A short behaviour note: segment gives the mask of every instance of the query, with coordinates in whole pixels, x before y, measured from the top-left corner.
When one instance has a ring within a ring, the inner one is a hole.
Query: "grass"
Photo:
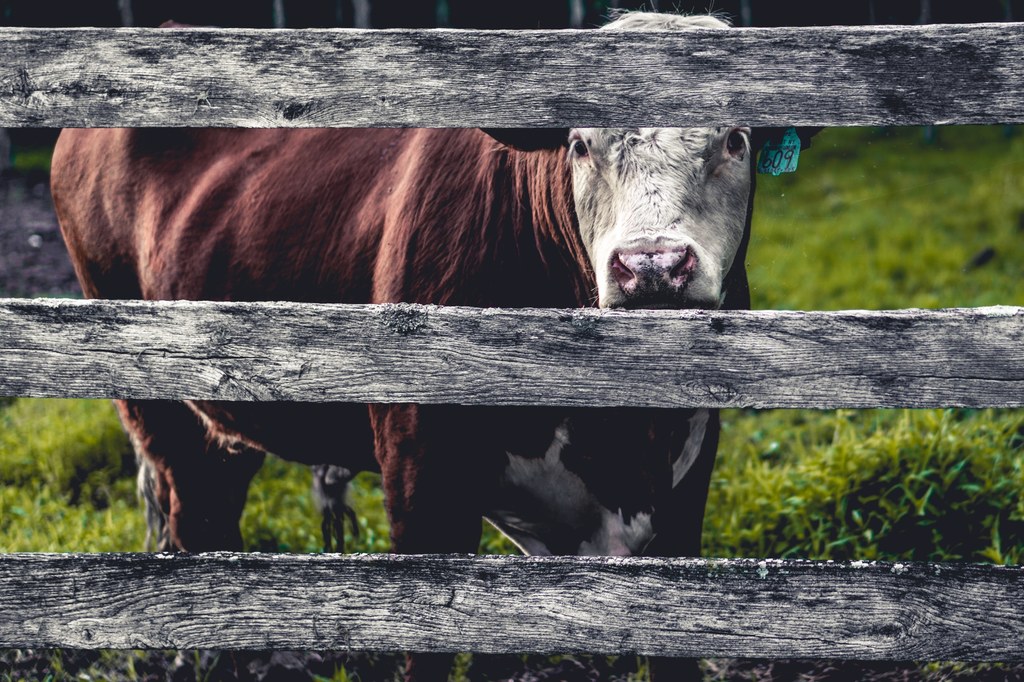
[[[145,525],[139,515],[134,492],[134,458],[110,404],[102,401],[64,401],[16,400],[0,411],[0,551],[124,551],[141,549]]]
[[[748,259],[754,308],[822,310],[865,308],[871,309],[1024,304],[1024,287],[1020,286],[1021,264],[1024,260],[1024,137],[1019,130],[1010,138],[998,127],[941,128],[936,144],[924,144],[919,129],[851,129],[823,131],[801,156],[800,167],[795,174],[759,177],[751,247]],[[989,249],[991,259],[979,266],[971,265]]]
[[[723,441],[709,500],[704,552],[708,555],[826,559],[973,561],[1017,564],[1024,558],[1024,458],[1020,450],[1024,418],[1019,412],[984,410],[909,411],[840,411],[814,414],[730,412],[723,423]]]
[[[705,527],[705,556],[956,560],[1020,564],[1024,557],[1024,413],[1010,410],[845,411],[784,410],[761,412],[730,410],[723,413],[723,438],[712,484]],[[937,144],[925,144],[919,129],[826,130],[802,156],[798,173],[777,178],[760,176],[749,264],[754,308],[819,309],[1024,305],[1024,135],[1005,136],[1003,128],[940,129]],[[143,525],[134,500],[131,457],[112,408],[105,402],[14,400],[0,405],[0,551],[132,551],[142,549]],[[307,469],[271,458],[256,479],[242,524],[248,548],[265,551],[316,552],[321,546]],[[352,494],[362,532],[347,545],[357,551],[386,551],[389,545],[378,480],[365,474],[358,477]],[[487,552],[510,552],[511,544],[489,529],[480,546]],[[951,668],[931,664],[917,672],[925,679],[949,679]],[[128,661],[120,666],[125,679],[138,679]]]

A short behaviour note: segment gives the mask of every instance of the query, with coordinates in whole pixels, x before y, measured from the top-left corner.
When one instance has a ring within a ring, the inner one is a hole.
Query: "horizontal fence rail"
[[[397,651],[441,651],[638,654],[680,656],[793,657],[875,660],[1024,660],[1024,568],[955,564],[833,562],[582,557],[490,557],[366,555],[77,555],[9,554],[0,558],[0,647],[291,649]]]
[[[417,402],[492,405],[638,406],[653,407],[1007,407],[1024,405],[1024,308],[816,312],[754,311],[630,311],[464,308],[395,304],[377,305],[0,299],[0,396],[277,401]]]
[[[407,30],[403,31],[204,29],[0,29],[0,126],[104,127],[117,126],[357,127],[362,126],[456,127],[674,126],[724,124],[817,126],[1024,123],[1024,23],[962,25],[717,29],[669,32]]]

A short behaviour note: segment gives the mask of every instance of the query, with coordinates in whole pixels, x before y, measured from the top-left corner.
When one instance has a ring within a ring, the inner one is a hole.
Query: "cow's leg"
[[[148,551],[154,551],[165,552],[173,549],[170,543],[166,513],[158,493],[160,486],[158,481],[159,473],[149,460],[137,447],[134,452],[138,469],[137,476],[137,494],[143,505],[147,525],[144,549]]]
[[[352,529],[353,538],[359,538],[359,527],[355,513],[347,500],[350,483],[354,476],[350,469],[337,465],[319,464],[311,466],[313,498],[321,514],[321,528],[325,552],[345,552],[345,520],[348,519]]]
[[[490,440],[485,422],[487,412],[470,408],[409,405],[378,405],[371,409],[377,454],[391,527],[393,550],[398,553],[474,553],[479,545],[483,504],[489,482],[496,485],[500,462],[489,456]]]
[[[250,448],[225,448],[210,438],[198,417],[184,403],[168,401],[134,401],[115,401],[123,424],[130,437],[139,459],[145,461],[152,490],[149,496],[159,507],[166,524],[160,549],[175,549],[193,552],[217,550],[241,550],[242,544],[239,523],[249,483],[263,461],[264,453]]]
[[[487,431],[483,412],[466,408],[407,405],[378,405],[370,409],[391,528],[393,551],[400,553],[476,553],[480,539],[483,496],[487,494],[487,481],[497,481],[497,467],[487,451]],[[433,682],[447,679],[454,659],[450,654],[415,654],[408,657],[406,680]]]
[[[698,457],[682,479],[672,490],[670,507],[666,512],[667,523],[660,525],[655,545],[650,553],[658,556],[679,557],[698,557],[701,550],[701,533],[710,481],[718,446],[720,422],[717,410],[710,409]],[[650,657],[651,682],[663,682],[677,680],[687,682],[703,680],[697,659]]]

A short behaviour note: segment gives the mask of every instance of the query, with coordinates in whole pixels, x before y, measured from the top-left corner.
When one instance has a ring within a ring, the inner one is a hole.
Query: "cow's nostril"
[[[675,284],[684,282],[688,280],[696,267],[697,259],[692,249],[688,248],[679,254],[679,260],[672,268],[670,272],[670,281]]]
[[[622,259],[622,254],[615,254],[612,260],[611,269],[613,276],[619,285],[624,287],[630,283],[636,281],[636,275],[633,271]]]

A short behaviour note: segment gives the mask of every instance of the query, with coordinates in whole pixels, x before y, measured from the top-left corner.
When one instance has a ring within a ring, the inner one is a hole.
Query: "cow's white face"
[[[751,182],[751,131],[744,127],[707,128],[571,129],[568,154],[581,236],[597,278],[600,307],[624,307],[717,308],[724,296],[723,283],[741,244],[746,226]]]
[[[568,154],[582,239],[597,277],[599,306],[604,307],[688,307],[717,308],[724,298],[723,283],[741,244],[746,226],[751,178],[751,141],[749,128],[714,128],[571,129]],[[728,28],[727,24],[713,16],[635,12],[623,14],[600,30],[661,31]]]

